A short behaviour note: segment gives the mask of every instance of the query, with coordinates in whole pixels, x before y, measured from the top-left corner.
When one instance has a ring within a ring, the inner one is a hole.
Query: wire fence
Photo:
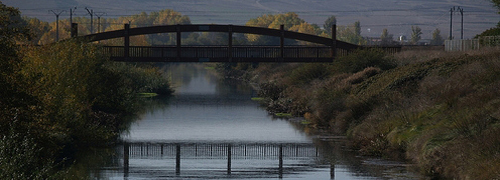
[[[485,47],[491,47],[500,46],[500,36],[482,36],[477,39],[459,40],[445,40],[445,51],[463,51],[474,50],[479,49]]]

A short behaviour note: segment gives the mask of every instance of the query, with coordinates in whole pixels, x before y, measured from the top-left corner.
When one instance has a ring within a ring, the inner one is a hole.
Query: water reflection
[[[170,98],[150,99],[148,110],[133,123],[128,132],[123,135],[124,144],[95,153],[100,164],[92,173],[91,177],[97,179],[293,179],[412,179],[419,178],[408,172],[404,164],[360,157],[348,148],[344,139],[322,140],[309,132],[305,132],[304,126],[299,123],[284,120],[274,119],[255,102],[251,101],[251,97],[255,96],[255,91],[249,86],[239,82],[221,80],[212,72],[206,70],[202,64],[178,64],[169,66],[168,71],[177,88],[175,96]],[[85,155],[90,159],[94,158],[92,153]]]
[[[124,177],[129,177],[131,169],[130,161],[137,163],[136,160],[141,159],[160,159],[166,162],[175,160],[175,175],[173,172],[173,164],[171,161],[170,167],[166,166],[164,167],[166,171],[172,173],[164,173],[163,177],[182,177],[181,174],[186,174],[191,177],[202,178],[216,178],[225,175],[234,178],[243,178],[254,177],[258,175],[270,177],[278,177],[282,178],[284,173],[288,174],[292,172],[297,173],[300,165],[310,165],[300,162],[319,158],[320,153],[314,144],[304,143],[216,143],[196,142],[184,143],[178,142],[174,143],[138,142],[133,143],[123,143],[123,157]],[[227,162],[225,167],[218,166],[218,163],[213,163],[203,164],[204,168],[194,168],[192,164],[181,168],[181,162],[185,161],[197,161],[201,162],[218,161],[223,161]],[[183,168],[194,169],[199,173],[187,172],[189,173],[180,173],[187,170]],[[138,168],[133,166],[132,171]]]
[[[237,142],[228,143],[221,142],[136,142],[119,145],[111,151],[107,149],[104,156],[97,153],[93,156],[107,157],[106,163],[102,164],[101,168],[91,176],[95,179],[420,179],[415,174],[409,173],[406,165],[399,162],[395,162],[356,156],[355,152],[347,149],[345,140],[332,140],[328,141],[316,140],[311,143],[277,143]]]

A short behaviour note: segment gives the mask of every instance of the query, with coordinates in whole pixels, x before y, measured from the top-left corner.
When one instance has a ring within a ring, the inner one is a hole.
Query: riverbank
[[[159,69],[147,64],[134,64],[110,61],[108,57],[103,56],[98,46],[89,43],[71,40],[43,46],[16,46],[7,41],[0,42],[9,50],[2,51],[2,73],[0,77],[1,93],[0,126],[1,130],[0,153],[0,179],[64,179],[73,164],[77,161],[77,154],[90,148],[103,147],[116,142],[119,136],[130,124],[130,119],[142,110],[142,100],[138,93],[154,93],[168,95],[172,93],[168,79],[160,73]]]
[[[339,59],[335,63],[321,64],[284,64],[234,65],[226,64],[218,68],[227,72],[238,72],[225,75],[239,76],[261,84],[259,94],[263,98],[269,112],[276,113],[286,113],[307,118],[309,127],[339,135],[345,135],[353,142],[361,154],[405,159],[415,163],[423,174],[434,178],[475,179],[491,179],[500,177],[499,137],[500,133],[500,63],[500,50],[494,48],[462,53],[447,53],[440,51],[405,51],[390,57],[376,51],[361,51],[356,54]]]

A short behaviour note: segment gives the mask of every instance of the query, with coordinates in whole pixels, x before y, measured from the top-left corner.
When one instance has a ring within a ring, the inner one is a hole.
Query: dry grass
[[[423,172],[429,175],[461,179],[486,179],[497,178],[500,174],[500,166],[490,167],[485,165],[498,165],[498,136],[500,132],[498,114],[500,107],[500,65],[500,51],[493,49],[474,51],[452,55],[448,57],[444,56],[437,59],[421,59],[417,62],[410,63],[384,75],[392,78],[378,77],[375,81],[364,85],[358,93],[364,93],[363,89],[378,89],[378,91],[368,91],[372,98],[377,97],[381,102],[374,106],[366,116],[362,117],[362,122],[354,128],[351,133],[353,138],[367,146],[361,150],[372,150],[368,154],[380,153],[380,143],[385,139],[389,144],[385,146],[385,151],[391,152],[391,148],[398,147],[406,149],[408,158],[418,163]],[[377,83],[377,81],[398,81],[399,77],[407,75],[412,71],[417,72],[417,69],[426,70],[421,79],[416,79],[417,90],[410,94],[401,87],[409,84],[397,83],[395,87],[389,89],[376,87],[387,83]],[[388,98],[387,94],[399,92],[404,96],[397,98]],[[390,128],[387,138],[380,138],[388,132],[387,128]],[[392,113],[386,113],[390,109]]]
[[[284,96],[281,101],[288,111],[292,111],[299,115],[304,114],[314,127],[329,129],[332,133],[348,134],[363,154],[396,157],[405,157],[417,163],[423,173],[436,177],[463,179],[492,179],[500,177],[500,137],[500,48],[489,48],[477,51],[459,52],[448,52],[428,50],[407,51],[396,54],[394,59],[400,63],[398,68],[383,71],[378,68],[369,67],[356,73],[337,71],[327,77],[313,76],[319,72],[324,73],[324,68],[317,69],[313,66],[287,65],[287,68],[302,68],[302,71],[295,71],[295,76],[289,76],[293,71],[284,71],[277,68],[266,68],[273,78],[286,88]],[[301,80],[301,85],[293,84]],[[342,68],[337,66],[333,70]]]

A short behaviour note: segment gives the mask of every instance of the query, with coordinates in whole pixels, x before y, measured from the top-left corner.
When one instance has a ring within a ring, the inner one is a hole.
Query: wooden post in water
[[[178,144],[176,146],[176,175],[180,175],[180,162],[181,158],[180,160],[181,156],[181,146],[182,145]]]
[[[123,147],[124,153],[124,177],[128,177],[129,171],[129,145],[128,143],[124,143]]]
[[[279,178],[283,178],[283,146],[281,143],[279,146]]]
[[[126,60],[129,60],[129,52],[130,38],[129,34],[130,24],[124,24],[124,56]]]
[[[161,156],[163,157],[164,153],[164,146],[165,145],[161,144],[160,151]]]
[[[232,145],[230,144],[228,144],[227,147],[228,160],[227,169],[227,174],[230,175],[231,173],[231,156],[232,152],[231,154],[232,149]]]
[[[330,178],[333,180],[335,179],[335,162],[330,162]]]

